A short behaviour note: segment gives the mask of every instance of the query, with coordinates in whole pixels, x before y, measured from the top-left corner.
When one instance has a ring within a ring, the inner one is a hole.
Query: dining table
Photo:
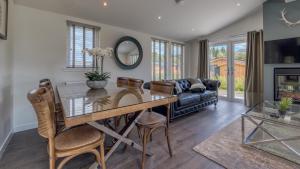
[[[58,98],[61,104],[66,128],[87,124],[92,126],[104,133],[110,136],[116,140],[114,144],[105,155],[105,160],[108,160],[121,144],[123,143],[141,152],[142,152],[142,146],[127,136],[134,128],[138,119],[142,116],[144,112],[151,108],[170,104],[177,101],[177,96],[151,91],[146,89],[126,87],[118,87],[116,83],[111,83],[106,87],[102,89],[90,89],[83,83],[61,83],[56,86]],[[102,121],[127,114],[134,114],[130,121],[125,125],[121,132],[115,130]],[[147,155],[153,155],[149,150]]]

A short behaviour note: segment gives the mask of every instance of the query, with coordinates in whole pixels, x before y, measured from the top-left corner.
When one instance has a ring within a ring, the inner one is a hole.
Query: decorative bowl
[[[108,82],[107,80],[99,81],[93,81],[87,80],[86,83],[87,86],[92,89],[101,89],[105,88]]]

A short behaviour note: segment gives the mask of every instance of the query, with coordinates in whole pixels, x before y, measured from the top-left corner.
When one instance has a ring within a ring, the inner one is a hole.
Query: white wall
[[[38,85],[38,81],[43,78],[50,78],[52,81],[57,83],[65,81],[84,81],[85,79],[83,75],[84,70],[65,70],[66,60],[67,31],[66,20],[70,20],[97,25],[101,27],[100,37],[101,47],[113,47],[118,39],[126,35],[134,37],[141,43],[144,52],[144,56],[140,66],[133,70],[126,70],[120,69],[116,64],[113,58],[105,59],[105,71],[112,73],[112,81],[115,81],[117,76],[126,76],[140,78],[146,81],[151,80],[151,37],[155,37],[151,35],[130,30],[71,17],[59,14],[27,7],[15,4],[15,23],[14,50],[14,125],[15,131],[20,131],[36,127],[36,119],[32,108],[26,98],[27,92]]]
[[[12,14],[13,8],[13,1],[11,0],[9,2],[9,19],[8,36],[8,40],[1,40],[0,38],[0,159],[10,137],[12,130],[12,77],[12,59],[13,61],[11,48],[12,46],[12,40],[13,38],[11,29],[12,24],[13,12]]]
[[[245,34],[250,31],[258,30],[263,29],[263,10],[261,6],[260,8],[256,10],[244,18],[236,22],[209,35],[197,38],[197,39],[186,42],[186,45],[189,47],[191,56],[189,57],[190,59],[189,64],[190,62],[190,66],[189,76],[192,77],[196,77],[197,75],[198,58],[199,52],[199,40],[202,39],[207,39],[211,42],[221,41],[232,38],[234,36],[238,35]]]

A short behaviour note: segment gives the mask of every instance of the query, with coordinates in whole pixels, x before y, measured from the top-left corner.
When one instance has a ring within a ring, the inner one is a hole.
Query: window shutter
[[[67,21],[68,29],[69,33],[68,34],[68,67],[75,68],[86,68],[93,67],[94,64],[93,57],[86,54],[81,51],[86,48],[90,49],[100,45],[98,45],[99,38],[98,36],[100,29],[100,27],[89,25],[71,21]]]

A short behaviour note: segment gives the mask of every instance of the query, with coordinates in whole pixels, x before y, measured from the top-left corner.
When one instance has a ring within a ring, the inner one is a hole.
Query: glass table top
[[[290,108],[285,115],[280,115],[278,109],[279,102],[271,101],[263,101],[265,102],[259,104],[255,106],[245,113],[244,114],[244,115],[258,118],[270,121],[271,122],[275,122],[300,127],[300,105],[296,104],[293,104]]]
[[[57,86],[57,90],[59,95],[59,98],[63,106],[65,115],[66,118],[79,116],[108,110],[129,106],[150,102],[176,97],[176,96],[154,92],[150,92],[150,90],[141,89],[135,88],[117,87],[116,84],[110,84],[104,89],[93,90],[88,88],[86,84],[80,83],[75,84],[61,84]]]

